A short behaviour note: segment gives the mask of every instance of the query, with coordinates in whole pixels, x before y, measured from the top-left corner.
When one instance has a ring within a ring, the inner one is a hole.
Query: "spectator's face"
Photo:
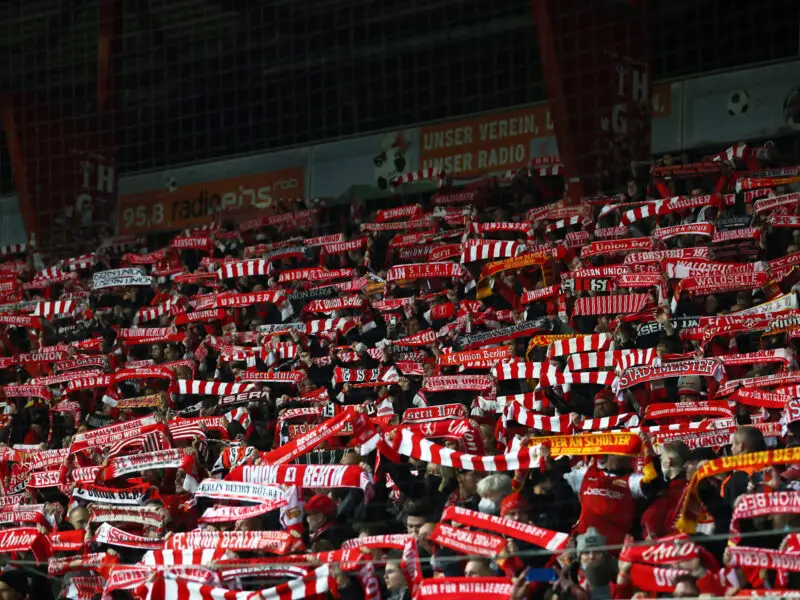
[[[697,586],[685,581],[680,581],[676,586],[674,592],[674,597],[678,598],[682,598],[698,597],[700,592]]]
[[[424,525],[425,521],[424,517],[418,516],[408,516],[406,525],[407,533],[413,537],[418,537],[420,530],[420,528]]]
[[[597,418],[609,417],[614,415],[614,406],[613,402],[604,398],[599,400],[595,401],[594,410],[594,417]]]
[[[529,520],[528,514],[522,509],[515,508],[506,512],[503,518],[522,523],[528,522]]]
[[[590,551],[580,553],[580,560],[581,564],[584,568],[588,566],[601,563],[603,560],[603,552],[595,550],[588,550]]]
[[[420,325],[418,319],[410,319],[407,324],[407,331],[408,335],[412,335],[418,333],[420,330]]]
[[[307,518],[309,527],[309,531],[313,533],[319,529],[324,525],[325,521],[325,516],[320,513],[308,513]]]
[[[705,310],[707,315],[713,315],[717,313],[718,307],[718,303],[716,297],[712,295],[706,296],[705,305]]]
[[[82,507],[80,507],[73,510],[69,515],[68,519],[71,525],[77,530],[86,530],[89,520],[89,513],[87,509]]]
[[[736,303],[746,308],[750,307],[752,303],[752,295],[746,292],[737,292]]]
[[[464,577],[488,577],[492,575],[491,569],[486,566],[485,562],[472,560],[467,562],[464,572]]]
[[[164,355],[162,347],[158,345],[154,345],[151,350],[151,357],[157,362],[163,359]]]
[[[253,531],[258,530],[258,523],[256,519],[251,518],[249,519],[243,519],[236,521],[235,528],[236,531]]]
[[[403,574],[398,563],[392,562],[387,564],[384,576],[386,586],[388,591],[392,592],[404,588],[407,584]]]
[[[734,435],[732,446],[731,444],[731,454],[736,455],[744,454],[746,451],[744,445],[743,439],[738,432]]]
[[[427,540],[433,532],[436,525],[433,523],[428,522],[419,528],[419,532],[416,538],[417,543],[429,551],[431,551],[431,548]]]
[[[458,480],[464,496],[469,496],[474,495],[477,491],[478,475],[473,471],[469,471],[458,475]]]

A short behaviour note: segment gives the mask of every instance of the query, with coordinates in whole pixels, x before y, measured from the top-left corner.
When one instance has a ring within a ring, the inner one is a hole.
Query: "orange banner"
[[[423,168],[442,167],[449,173],[477,173],[497,171],[527,166],[531,158],[531,146],[533,140],[553,135],[553,126],[548,105],[539,105],[462,120],[421,127],[421,148],[420,161]]]
[[[468,119],[456,120],[420,127],[420,168],[444,168],[449,174],[474,174],[496,172],[528,166],[533,155],[535,141],[547,137],[554,136],[553,124],[549,106],[543,104],[509,111],[498,112]],[[662,118],[671,115],[671,84],[656,84],[652,90],[653,118]]]
[[[305,167],[296,167],[273,172],[251,175],[180,187],[174,191],[164,190],[125,195],[119,198],[118,219],[118,235],[138,234],[143,232],[166,231],[197,227],[211,222],[215,215],[222,211],[235,213],[238,219],[273,214],[282,199],[304,198]]]

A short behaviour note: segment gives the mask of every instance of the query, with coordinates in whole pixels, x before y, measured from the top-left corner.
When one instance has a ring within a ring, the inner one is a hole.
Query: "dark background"
[[[545,95],[529,0],[125,0],[119,123],[120,160],[123,173],[322,140],[543,100]],[[653,72],[656,80],[798,56],[800,3],[796,0],[652,0],[656,15],[653,36]],[[0,91],[34,91],[80,115],[94,110],[97,73],[97,34],[100,0],[6,0],[0,3]],[[13,188],[6,144],[0,152],[0,184],[6,193]]]

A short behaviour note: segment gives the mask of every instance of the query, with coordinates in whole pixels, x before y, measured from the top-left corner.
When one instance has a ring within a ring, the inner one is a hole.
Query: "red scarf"
[[[564,549],[569,539],[569,535],[564,533],[545,529],[529,524],[519,522],[455,506],[445,508],[442,518],[442,522],[453,522],[468,527],[488,531],[501,536],[510,537],[548,550],[552,552],[558,552]]]
[[[741,542],[739,525],[741,520],[774,514],[800,514],[800,492],[794,491],[775,491],[777,492],[743,494],[737,502],[731,520],[730,527],[731,537],[730,542],[732,546]]]
[[[619,389],[625,389],[641,383],[656,381],[662,379],[672,377],[699,376],[718,378],[724,376],[724,368],[720,360],[708,358],[667,363],[657,366],[638,366],[627,369],[620,374],[619,381]]]
[[[233,469],[226,477],[225,481],[237,481],[279,485],[294,485],[307,488],[359,488],[366,492],[371,486],[371,479],[361,466],[357,465],[256,465],[242,465]]]
[[[177,533],[167,539],[164,547],[168,549],[182,550],[195,549],[225,549],[233,551],[267,551],[277,555],[281,555],[304,549],[303,542],[287,531],[218,531],[196,530],[194,531]]]

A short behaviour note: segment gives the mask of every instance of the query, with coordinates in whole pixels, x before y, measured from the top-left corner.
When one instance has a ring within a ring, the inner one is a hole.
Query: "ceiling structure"
[[[303,143],[540,100],[544,95],[529,0],[150,0],[125,0],[120,68],[122,168],[131,171]],[[82,115],[94,111],[97,70],[97,33],[101,0],[7,0],[0,2],[0,85],[3,91],[33,91]],[[653,73],[660,78],[797,55],[798,13],[795,0],[657,0]],[[0,155],[2,188],[7,189],[9,178],[6,158]]]

